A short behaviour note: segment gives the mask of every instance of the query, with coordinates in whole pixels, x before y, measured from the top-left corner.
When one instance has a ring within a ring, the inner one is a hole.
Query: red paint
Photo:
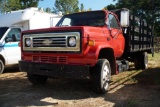
[[[46,63],[63,64],[87,65],[94,66],[96,63],[98,59],[99,51],[103,48],[109,48],[113,49],[115,58],[120,58],[124,51],[125,41],[123,35],[121,26],[119,29],[109,29],[105,26],[101,27],[96,27],[78,26],[74,26],[72,27],[59,27],[43,29],[35,30],[31,30],[22,32],[22,36],[24,34],[28,34],[46,32],[69,30],[72,31],[77,30],[81,30],[82,32],[82,52],[79,54],[70,54],[58,53],[60,54],[54,53],[40,53],[26,52],[22,51],[22,60],[31,61],[36,61],[42,62],[38,60],[40,59],[35,60],[37,59],[33,60],[34,55],[35,56],[38,56],[35,58],[47,57],[51,58],[55,58],[56,57],[58,61],[52,61],[48,62],[43,61]],[[95,42],[95,46],[88,46],[87,44],[88,40],[94,40]],[[59,59],[57,58],[63,57],[61,56],[67,57],[65,62],[59,62]],[[104,11],[106,12],[106,21],[107,19],[108,11]],[[22,42],[21,40],[21,44],[23,44]],[[113,12],[112,14],[114,14]],[[21,47],[23,47],[22,45]]]

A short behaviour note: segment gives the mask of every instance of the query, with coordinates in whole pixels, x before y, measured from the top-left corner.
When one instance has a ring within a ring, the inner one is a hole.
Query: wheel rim
[[[107,65],[105,65],[103,71],[103,83],[102,83],[105,90],[107,90],[109,86],[109,79],[110,81],[109,73],[110,73],[109,69]]]

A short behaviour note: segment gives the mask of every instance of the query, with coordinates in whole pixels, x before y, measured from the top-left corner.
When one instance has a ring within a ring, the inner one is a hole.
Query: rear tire
[[[27,72],[27,76],[30,82],[34,85],[41,85],[45,84],[48,78],[48,77],[40,75],[34,74],[31,72]]]
[[[2,60],[0,60],[0,74],[2,74],[4,70],[4,64]]]
[[[136,70],[139,70],[141,67],[141,62],[139,57],[136,57],[134,60],[134,65]]]
[[[147,69],[148,67],[148,56],[147,52],[145,52],[142,54],[141,61],[141,69]]]
[[[139,57],[138,55],[136,56],[134,61],[135,67],[135,69],[139,70],[140,69],[147,69],[148,67],[148,56],[147,52],[142,52],[144,53],[140,53]]]
[[[109,61],[106,59],[99,59],[96,65],[95,66],[93,73],[93,89],[96,93],[100,94],[104,94],[108,91],[109,87],[109,83],[111,79],[111,70]]]

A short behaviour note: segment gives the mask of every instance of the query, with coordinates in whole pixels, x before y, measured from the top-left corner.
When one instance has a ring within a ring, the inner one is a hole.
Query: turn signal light
[[[95,41],[93,40],[89,40],[88,43],[89,46],[95,46]]]

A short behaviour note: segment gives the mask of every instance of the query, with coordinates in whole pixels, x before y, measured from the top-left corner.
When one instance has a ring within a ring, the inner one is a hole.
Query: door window
[[[107,23],[109,24],[110,28],[119,28],[118,22],[117,21],[114,15],[110,14],[109,14],[108,18],[108,22]]]
[[[7,36],[8,41],[10,41],[15,42],[20,41],[20,37],[21,31],[19,28],[12,28],[9,32]]]
[[[8,29],[8,27],[0,27],[0,39],[1,39]]]

